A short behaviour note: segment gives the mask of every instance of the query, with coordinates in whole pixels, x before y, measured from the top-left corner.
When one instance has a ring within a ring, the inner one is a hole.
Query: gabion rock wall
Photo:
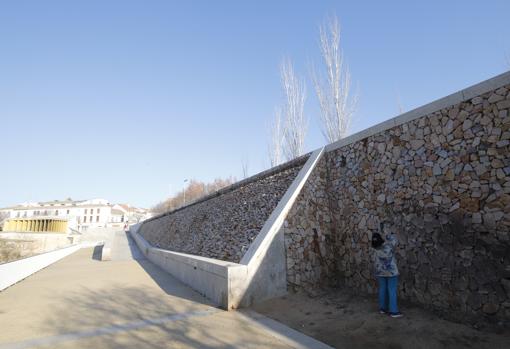
[[[254,177],[224,190],[220,191],[220,195],[216,195],[178,210],[147,221],[140,228],[139,233],[153,246],[173,251],[186,253],[238,263],[259,232],[265,222],[293,181],[307,159],[307,156],[274,169],[269,173]]]

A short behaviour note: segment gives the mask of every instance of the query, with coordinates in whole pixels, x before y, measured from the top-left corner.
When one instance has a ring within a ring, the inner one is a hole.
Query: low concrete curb
[[[138,227],[130,227],[130,234],[145,257],[182,282],[200,293],[224,309],[230,309],[235,308],[229,291],[233,283],[232,280],[246,275],[246,267],[239,264],[198,256],[175,252],[161,249],[150,246],[142,236],[137,233]]]
[[[6,263],[0,265],[0,291],[22,280],[40,270],[75,252],[83,247],[87,247],[87,245],[78,244],[67,247],[18,260]]]

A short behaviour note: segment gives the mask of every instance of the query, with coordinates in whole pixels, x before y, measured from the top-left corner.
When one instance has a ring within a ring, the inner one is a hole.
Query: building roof
[[[69,220],[64,217],[60,216],[32,216],[30,217],[12,217],[4,219],[7,221],[8,220],[56,220],[65,221]]]
[[[55,200],[42,202],[38,202],[36,203],[40,205],[55,204],[70,204],[68,203],[74,204],[81,203],[86,201],[88,200],[73,200],[70,198],[68,198],[64,200]]]
[[[111,206],[108,200],[102,199],[78,200],[73,200],[70,198],[63,200],[58,200],[38,202],[27,202],[16,205],[9,207],[2,208],[2,210],[10,209],[13,210],[17,210],[32,209],[52,207],[55,208],[59,207],[82,206]]]
[[[141,208],[137,208],[128,204],[112,204],[107,200],[98,198],[94,199],[84,200],[72,200],[71,197],[63,200],[59,200],[36,202],[27,202],[12,206],[8,207],[0,208],[0,211],[8,210],[47,209],[58,209],[62,208],[75,207],[77,206],[86,208],[89,207],[111,207],[124,212],[120,213],[122,214],[130,212],[144,213],[148,210]]]

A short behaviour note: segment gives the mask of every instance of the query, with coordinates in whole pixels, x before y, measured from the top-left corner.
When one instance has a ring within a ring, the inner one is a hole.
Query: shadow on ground
[[[239,336],[238,341],[231,334],[231,328],[219,325],[214,316],[223,312],[217,309],[191,303],[182,304],[178,301],[174,303],[162,300],[160,295],[137,287],[124,288],[119,285],[111,289],[99,291],[85,290],[68,295],[45,321],[46,332],[67,335],[63,336],[55,335],[52,340],[40,343],[52,348],[96,347],[101,348],[206,348],[255,348],[267,345],[262,339],[252,338],[252,342],[248,343]],[[248,324],[236,323],[236,330],[241,333],[249,330]]]
[[[214,303],[188,286],[183,284],[172,276],[156,265],[146,259],[141,260],[137,260],[138,263],[166,294],[213,307],[217,307]]]
[[[96,245],[93,250],[92,259],[100,261],[102,260],[102,253],[104,245],[100,244],[102,245]]]
[[[129,233],[124,231],[122,232],[117,232],[118,236],[115,238],[123,239],[127,239],[127,243],[122,245],[118,244],[114,248],[119,246],[127,250],[120,253],[124,258],[128,258],[136,261],[162,290],[168,295],[204,304],[211,306],[215,306],[215,304],[188,286],[183,284],[167,272],[147,259],[139,249],[136,243]]]
[[[215,306],[212,302],[189,287],[183,284],[158,266],[154,264],[144,257],[143,255],[139,250],[133,239],[127,235],[129,238],[129,253],[132,259],[136,261],[159,287],[163,291],[168,295],[211,306]],[[91,258],[102,263],[115,263],[115,261],[102,261],[102,252],[104,245],[98,245],[94,247]]]

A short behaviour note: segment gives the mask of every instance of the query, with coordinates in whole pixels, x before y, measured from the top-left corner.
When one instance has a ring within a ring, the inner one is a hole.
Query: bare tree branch
[[[276,166],[280,164],[282,160],[283,133],[281,115],[281,111],[278,107],[277,109],[275,109],[274,119],[270,127],[270,141],[268,145],[268,150],[271,166],[272,167]]]
[[[174,210],[182,206],[186,202],[188,204],[203,197],[203,196],[219,190],[222,188],[237,182],[234,177],[229,177],[224,179],[218,178],[211,183],[205,183],[192,179],[187,182],[187,186],[180,192],[155,205],[151,210],[153,213],[158,214]],[[186,200],[183,200],[185,196]]]
[[[351,95],[351,79],[349,70],[344,62],[343,55],[340,46],[340,25],[335,15],[333,18],[326,20],[324,24],[320,26],[320,47],[325,69],[325,73],[326,77],[312,69],[312,78],[321,109],[322,132],[327,142],[332,143],[346,136],[349,129],[352,117],[355,111],[357,103],[357,95]]]
[[[248,177],[248,173],[249,163],[248,159],[243,159],[242,162],[242,171],[243,179],[246,179]]]
[[[284,102],[282,110],[284,120],[283,137],[283,152],[287,160],[293,159],[303,154],[304,150],[304,142],[308,126],[304,113],[304,105],[306,97],[305,82],[297,78],[294,72],[293,65],[289,59],[284,59],[280,67],[281,79],[284,95]]]
[[[400,94],[397,91],[397,97],[396,95],[397,102],[398,112],[399,114],[403,114],[405,111],[405,110],[402,103],[401,102]]]

